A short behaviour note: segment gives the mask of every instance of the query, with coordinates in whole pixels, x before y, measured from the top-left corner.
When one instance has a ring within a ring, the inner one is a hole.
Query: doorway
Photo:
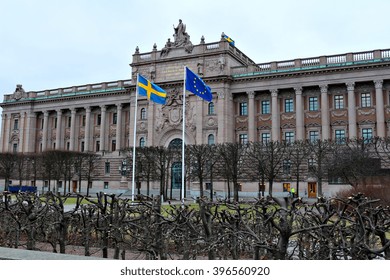
[[[311,198],[316,198],[317,196],[317,183],[315,182],[309,182],[308,185],[308,197]]]

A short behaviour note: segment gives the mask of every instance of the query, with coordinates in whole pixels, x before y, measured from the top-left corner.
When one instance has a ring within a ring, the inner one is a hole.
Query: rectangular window
[[[70,128],[71,127],[71,123],[72,119],[71,117],[68,117],[68,121],[67,125],[68,123],[67,127]]]
[[[105,174],[110,174],[110,162],[105,162]]]
[[[309,111],[318,111],[318,97],[309,97]]]
[[[100,150],[100,141],[96,141],[96,150],[94,151],[99,152]]]
[[[290,99],[285,99],[285,112],[287,113],[292,112],[294,111],[293,100],[292,98],[288,98]]]
[[[247,144],[248,142],[248,135],[246,134],[240,134],[239,137],[239,143],[242,144]]]
[[[341,143],[340,144],[345,142],[345,130],[341,129],[339,130],[335,130],[335,139],[337,143]]]
[[[308,161],[308,170],[310,173],[314,173],[315,171],[316,162],[315,159],[311,158],[309,158]]]
[[[285,132],[285,141],[289,143],[293,142],[294,140],[294,132]]]
[[[44,127],[44,119],[41,119],[41,129],[45,128]]]
[[[66,145],[66,149],[69,150],[70,150],[70,142],[67,142]]]
[[[286,175],[290,175],[291,169],[291,161],[289,160],[284,160],[283,163],[283,173]]]
[[[365,128],[363,129],[362,130],[362,137],[365,143],[367,143],[371,141],[373,137],[373,135],[372,128]]]
[[[247,116],[248,114],[248,107],[247,102],[244,102],[240,103],[240,115],[243,116]]]
[[[261,136],[262,143],[266,144],[266,143],[270,142],[271,138],[270,133],[262,133]]]
[[[85,148],[85,145],[83,140],[81,143],[81,147],[80,148],[81,152],[84,152]]]
[[[109,182],[104,182],[104,189],[108,189],[109,187]]]
[[[314,142],[318,140],[319,138],[319,132],[317,131],[310,131],[309,134],[309,138],[310,142]]]
[[[57,128],[57,118],[54,118],[54,128]]]
[[[111,123],[116,124],[117,124],[117,114],[115,111],[113,114],[113,122]]]
[[[85,127],[86,121],[86,117],[84,114],[82,117],[82,127]]]
[[[371,97],[370,93],[362,93],[361,96],[361,107],[371,107]]]
[[[270,101],[268,100],[263,100],[261,104],[262,108],[262,114],[270,114]]]
[[[15,143],[13,145],[13,151],[14,153],[18,152],[18,145],[19,144]]]
[[[215,107],[213,102],[209,102],[208,105],[208,115],[214,115],[215,113]]]
[[[335,95],[334,98],[334,108],[337,109],[343,109],[344,107],[344,96],[342,95]]]
[[[97,116],[96,125],[101,125],[101,114],[98,114]]]
[[[116,140],[112,140],[111,147],[111,151],[115,151],[116,149]]]
[[[12,129],[17,130],[19,129],[19,121],[20,120],[16,119],[14,121],[14,128]]]

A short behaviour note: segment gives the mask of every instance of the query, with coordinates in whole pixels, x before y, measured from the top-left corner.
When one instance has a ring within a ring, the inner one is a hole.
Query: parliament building
[[[137,46],[131,60],[131,77],[127,80],[107,81],[95,84],[76,85],[63,88],[47,89],[39,91],[29,91],[18,84],[14,93],[5,95],[3,103],[0,152],[38,153],[48,150],[92,151],[103,155],[101,172],[93,186],[94,191],[108,190],[122,193],[130,188],[130,182],[123,182],[120,172],[123,156],[120,151],[133,145],[135,109],[137,118],[136,146],[168,146],[171,142],[182,138],[183,104],[183,70],[186,66],[202,78],[212,90],[213,99],[210,103],[190,93],[186,92],[185,139],[186,144],[215,144],[229,142],[245,143],[251,141],[355,138],[364,137],[390,137],[390,49],[358,52],[258,63],[247,56],[222,34],[219,40],[207,44],[202,36],[198,45],[192,43],[187,32],[179,26],[175,30],[174,40],[166,42],[165,47],[158,49],[155,43],[151,51],[142,52]],[[140,96],[135,107],[137,72],[167,91],[167,101],[165,105],[156,104]],[[242,185],[242,193],[256,192],[257,186],[255,182]],[[325,183],[324,192],[332,194],[338,186]],[[222,182],[214,188],[218,192],[226,192],[226,186]],[[186,188],[196,196],[196,188],[189,184]],[[307,188],[309,182],[302,182],[301,189]],[[274,187],[274,193],[281,187],[278,182]]]

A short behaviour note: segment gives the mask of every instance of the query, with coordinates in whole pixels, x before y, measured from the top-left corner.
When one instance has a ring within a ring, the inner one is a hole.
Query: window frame
[[[286,113],[290,113],[294,112],[294,102],[293,98],[288,98],[284,99],[284,112]]]
[[[319,108],[318,103],[318,97],[316,96],[310,96],[309,99],[309,111],[318,111]]]
[[[261,103],[261,114],[269,114],[271,113],[270,100],[262,100]]]

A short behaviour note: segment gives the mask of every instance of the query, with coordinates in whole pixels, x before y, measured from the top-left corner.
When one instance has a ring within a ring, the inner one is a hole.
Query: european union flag
[[[235,46],[235,41],[225,34],[223,36],[225,40],[227,40],[231,46]]]
[[[158,86],[148,80],[142,76],[138,74],[138,80],[137,84],[138,88],[138,93],[143,96],[147,96],[148,99],[160,104],[165,104],[167,95],[165,91]]]
[[[212,95],[211,88],[204,83],[205,82],[194,73],[186,67],[186,90],[187,90],[191,92],[209,102],[211,102],[212,99]]]

